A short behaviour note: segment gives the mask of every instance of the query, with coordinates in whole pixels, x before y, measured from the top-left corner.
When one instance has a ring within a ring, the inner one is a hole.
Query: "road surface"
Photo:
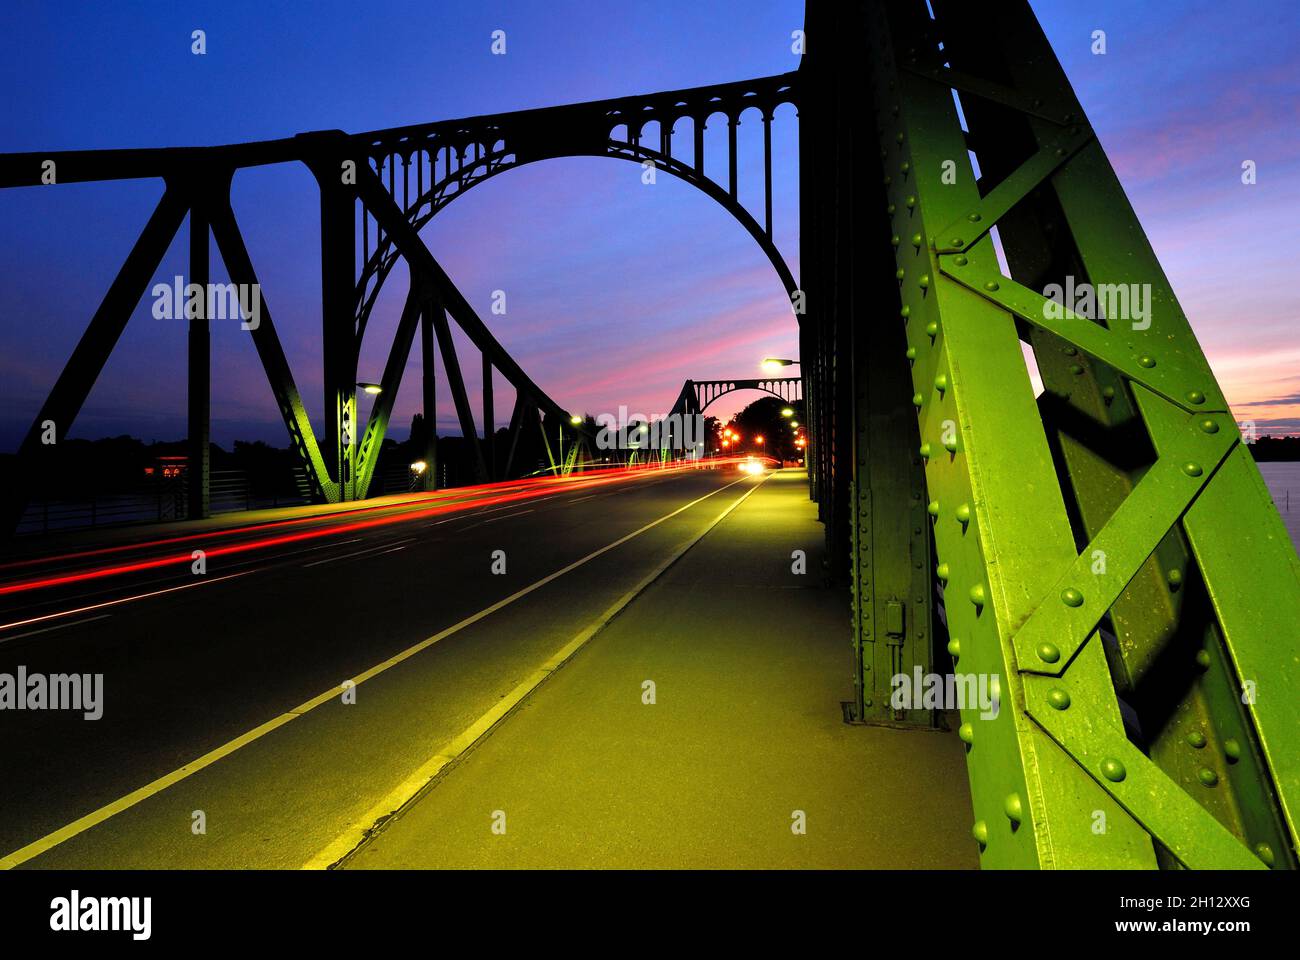
[[[364,510],[230,532],[206,530],[40,563],[0,565],[0,673],[103,675],[102,717],[92,721],[73,711],[0,710],[0,748],[6,780],[0,803],[0,863],[7,867],[299,868],[348,846],[442,745],[476,726],[574,638],[594,629],[610,610],[713,524],[719,515],[760,481],[732,468],[645,472],[629,477],[504,487]]]

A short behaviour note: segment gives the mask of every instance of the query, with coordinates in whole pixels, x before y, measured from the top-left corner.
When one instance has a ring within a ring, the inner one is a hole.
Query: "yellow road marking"
[[[350,825],[348,829],[303,865],[302,869],[325,869],[339,862],[365,842],[377,828],[419,797],[424,789],[445,768],[488,732],[605,626],[625,607],[743,502],[758,487],[756,483],[708,524],[701,532],[679,548],[616,601],[540,667],[457,736],[446,744],[411,776]]]

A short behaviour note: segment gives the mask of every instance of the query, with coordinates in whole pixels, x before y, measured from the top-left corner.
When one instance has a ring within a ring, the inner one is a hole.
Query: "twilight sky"
[[[312,129],[361,130],[777,74],[798,67],[788,38],[802,23],[802,1],[574,2],[385,3],[379,16],[344,3],[236,2],[6,5],[0,12],[1,151],[212,144],[281,137]],[[1300,15],[1293,0],[1259,3],[1247,15],[1216,2],[1033,1],[1238,416],[1271,433],[1300,432],[1300,299],[1293,282],[1300,227],[1300,74],[1295,68]],[[635,165],[600,158],[548,161],[503,174],[450,205],[423,233],[431,249],[516,360],[562,405],[587,412],[666,412],[685,378],[751,376],[762,355],[797,356],[795,324],[772,267],[740,227],[707,197],[668,176],[644,186]],[[0,191],[0,450],[14,449],[160,194],[160,184],[145,181]],[[320,416],[318,200],[307,170],[285,166],[244,172],[235,179],[235,210],[312,420]],[[73,436],[133,434],[149,440],[184,436],[184,322],[154,320],[146,296],[76,423]],[[238,437],[285,444],[285,434],[247,333],[214,323],[213,440],[226,445]],[[796,124],[787,106],[776,124],[776,239],[797,277]],[[400,267],[384,288],[362,351],[359,379],[378,379],[407,284]],[[411,362],[393,419],[400,438],[418,404],[418,363]],[[185,272],[184,229],[157,273],[161,282]],[[762,179],[741,173],[741,200],[760,213]],[[757,157],[762,127],[754,121],[740,127],[741,151]],[[439,410],[440,432],[458,432],[444,378]],[[477,354],[461,339],[461,364],[477,392]],[[509,417],[511,393],[498,379],[497,420]],[[508,315],[492,316],[488,307],[497,288],[507,293]],[[722,127],[707,133],[706,156],[721,158]],[[1258,184],[1240,184],[1241,161],[1257,162]],[[1089,52],[1094,29],[1107,31],[1107,55]],[[195,28],[207,31],[207,55],[189,52]],[[508,54],[491,55],[490,36],[505,29]],[[753,398],[738,394],[709,411],[725,414]],[[226,279],[215,253],[213,281]]]

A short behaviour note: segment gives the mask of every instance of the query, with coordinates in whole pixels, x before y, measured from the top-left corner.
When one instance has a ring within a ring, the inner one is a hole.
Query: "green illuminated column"
[[[871,100],[846,121],[873,140],[883,174],[866,212],[887,222],[904,343],[891,348],[910,375],[943,610],[957,673],[997,681],[997,712],[966,706],[961,713],[974,808],[972,834],[986,867],[1294,867],[1300,786],[1300,564],[1193,333],[1077,100],[1026,2],[932,4],[871,2],[841,8],[833,33],[868,38],[867,55],[836,66],[844,90],[865,83]],[[1104,292],[1106,309],[1061,308],[1044,294],[1082,286]],[[1036,399],[1025,355],[1032,355],[1045,389]],[[866,248],[859,268],[876,275]]]

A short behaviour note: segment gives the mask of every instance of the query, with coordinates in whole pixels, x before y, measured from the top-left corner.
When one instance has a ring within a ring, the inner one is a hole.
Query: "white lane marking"
[[[269,557],[255,558],[248,562],[256,562],[268,560],[274,561],[289,557],[355,543],[363,541],[362,536],[340,541],[333,541],[302,549],[275,554]]]
[[[428,526],[436,526],[460,520],[473,519],[477,517],[518,507],[518,503],[511,503],[487,510],[468,510],[458,515],[429,523]],[[562,491],[548,491],[538,494],[532,498],[539,501],[559,495]],[[477,526],[477,523],[470,526]]]
[[[506,519],[526,514],[536,512],[531,508],[513,513],[481,521],[478,523],[467,526],[464,530],[467,531],[476,527]]]
[[[60,624],[56,624],[42,628],[6,637],[0,639],[0,643],[6,643],[11,641],[52,631],[85,624],[109,618],[112,614],[102,614],[97,616]]]
[[[588,496],[566,501],[571,504],[583,502],[583,501],[595,498],[598,494],[593,494]]]
[[[447,743],[428,761],[381,801],[349,825],[348,829],[304,864],[301,869],[325,869],[341,861],[374,835],[377,826],[417,799],[425,788],[451,763],[487,733],[626,607],[634,599],[710,532],[759,487],[760,480],[719,514],[695,536],[677,549],[616,601],[550,658],[457,736]]]
[[[395,546],[393,541],[373,547],[308,563],[302,565],[303,569],[370,554],[376,554],[376,552],[392,552],[384,548]],[[417,538],[408,538],[404,540],[395,542],[400,544],[409,543]]]
[[[468,515],[470,516],[481,516],[494,513],[497,513],[503,510],[511,509],[517,506],[517,504],[508,504],[488,510],[477,511]]]
[[[28,625],[48,620],[77,614],[158,596],[178,591],[211,584],[245,575],[252,571],[241,572],[215,577],[151,592],[94,604],[73,609],[44,615],[0,625],[0,631]]]
[[[0,869],[12,869],[101,823],[200,771],[306,713],[341,696],[345,690],[351,689],[397,665],[436,643],[484,619],[492,614],[713,496],[749,478],[745,477],[720,487],[567,565],[428,638],[413,645],[351,679],[272,719],[163,776],[0,858]]]

